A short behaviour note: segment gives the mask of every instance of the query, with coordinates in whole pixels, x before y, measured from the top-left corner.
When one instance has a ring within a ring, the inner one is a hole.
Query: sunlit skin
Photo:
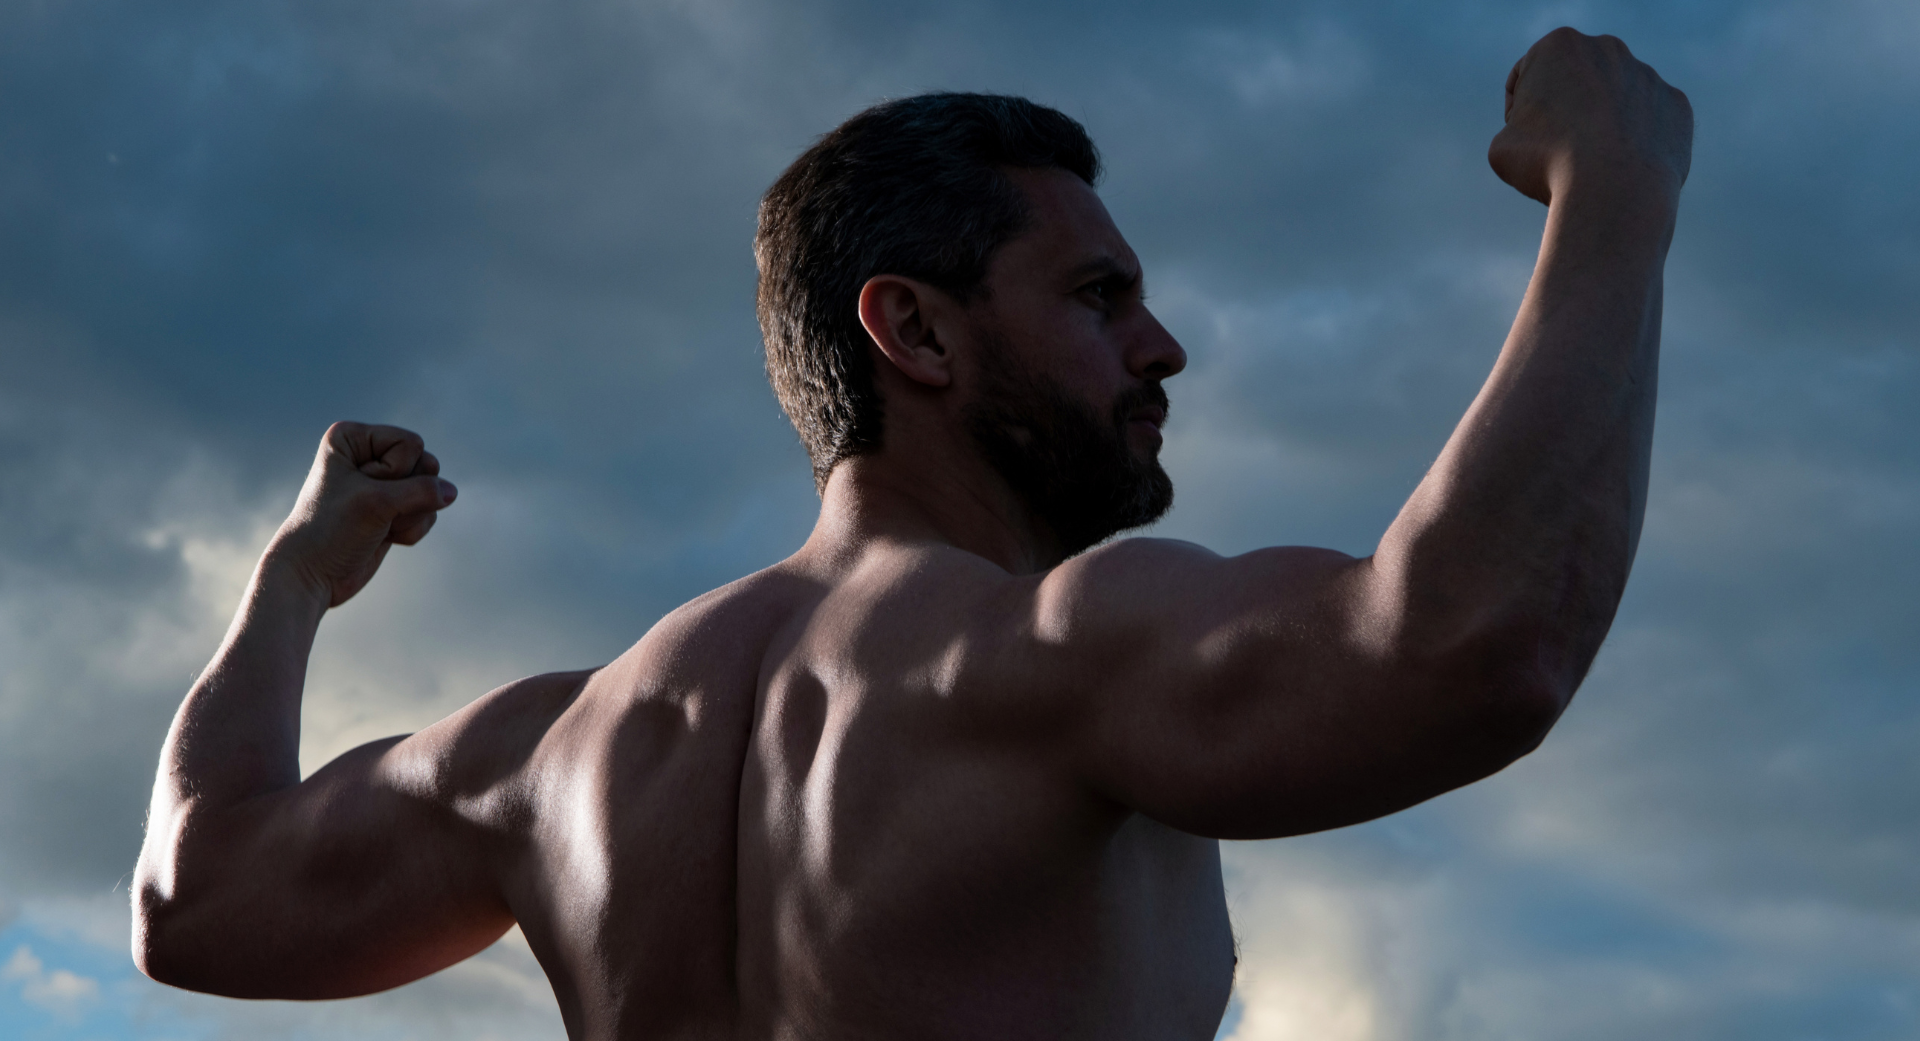
[[[365,994],[416,979],[479,951],[517,921],[551,979],[573,1039],[1210,1039],[1235,967],[1215,840],[1286,836],[1371,820],[1496,772],[1535,747],[1572,696],[1610,623],[1639,537],[1652,426],[1663,267],[1691,151],[1688,102],[1614,39],[1558,30],[1531,49],[1509,80],[1508,121],[1489,154],[1499,176],[1550,207],[1538,268],[1489,381],[1371,557],[1280,547],[1228,559],[1172,540],[1123,539],[1063,561],[1059,540],[979,456],[962,420],[981,383],[980,343],[997,329],[1019,361],[1105,413],[1129,390],[1178,376],[1187,358],[1143,303],[1140,264],[1092,190],[1061,170],[1015,170],[1035,220],[991,258],[987,294],[968,305],[906,277],[875,277],[858,298],[885,407],[885,447],[833,471],[812,537],[789,559],[680,607],[607,667],[510,683],[423,732],[364,745],[300,780],[297,723],[307,657],[320,618],[367,583],[389,545],[417,543],[454,494],[418,437],[394,428],[340,424],[328,431],[298,504],[261,559],[227,639],[182,706],[166,744],[135,884],[135,958],[156,980],[224,995],[317,998]],[[1164,416],[1145,408],[1125,428],[1141,459],[1158,453]]]

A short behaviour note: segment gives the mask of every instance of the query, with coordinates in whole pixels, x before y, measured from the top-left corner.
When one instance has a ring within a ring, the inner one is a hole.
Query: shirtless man
[[[517,921],[551,980],[573,1039],[1209,1039],[1220,1020],[1235,967],[1215,840],[1286,836],[1372,820],[1495,772],[1535,747],[1573,694],[1608,627],[1634,554],[1646,489],[1665,255],[1690,158],[1688,102],[1615,39],[1559,30],[1529,50],[1507,82],[1507,124],[1490,149],[1499,176],[1550,207],[1540,261],[1509,339],[1481,394],[1372,557],[1281,547],[1226,559],[1189,544],[1139,538],[1088,548],[1165,510],[1171,489],[1157,463],[1166,379],[1182,371],[1185,354],[1142,304],[1140,265],[1090,187],[1097,160],[1077,123],[1017,99],[933,95],[877,106],[823,139],[776,183],[761,210],[761,311],[775,387],[813,456],[823,499],[817,528],[793,557],[675,610],[610,666],[510,683],[421,733],[363,745],[300,780],[295,751],[305,662],[320,617],[364,587],[390,545],[417,543],[455,493],[414,434],[343,423],[329,430],[294,511],[263,555],[226,641],[181,708],[165,747],[136,884],[135,958],[155,980],[240,997],[326,998],[365,994],[417,979],[481,950]]]

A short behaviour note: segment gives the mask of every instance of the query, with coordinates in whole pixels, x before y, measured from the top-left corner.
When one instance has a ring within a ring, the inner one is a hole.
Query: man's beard
[[[979,400],[967,408],[967,425],[985,458],[1059,540],[1067,557],[1079,553],[1118,532],[1154,522],[1169,510],[1173,497],[1172,482],[1154,457],[1138,458],[1127,441],[1127,432],[1134,413],[1144,406],[1158,406],[1164,416],[1168,400],[1157,380],[1123,394],[1107,416],[1071,397],[1058,383],[1034,373],[1022,371],[1003,338],[991,332],[982,340],[983,384]]]

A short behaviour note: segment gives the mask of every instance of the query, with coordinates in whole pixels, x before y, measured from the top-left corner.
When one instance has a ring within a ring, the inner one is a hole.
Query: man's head
[[[881,449],[885,411],[874,365],[894,380],[899,346],[875,330],[867,296],[882,282],[964,316],[965,359],[951,358],[938,344],[944,388],[949,363],[964,370],[951,401],[964,401],[963,435],[1073,551],[1165,512],[1172,488],[1154,460],[1166,404],[1157,382],[1184,365],[1184,355],[1139,303],[1139,266],[1090,187],[1100,172],[1097,153],[1081,126],[1061,113],[1015,97],[933,94],[885,103],[857,115],[801,156],[766,194],[756,244],[760,272],[759,307],[770,379],[810,454],[821,487],[840,461]],[[1102,367],[1087,357],[1122,341],[1106,353],[1130,357]]]

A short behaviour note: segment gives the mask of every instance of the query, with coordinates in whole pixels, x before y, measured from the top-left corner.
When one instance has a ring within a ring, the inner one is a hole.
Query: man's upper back
[[[1234,961],[1215,844],[1149,821],[1090,789],[1064,751],[1068,712],[1012,643],[1032,634],[1037,578],[1021,578],[954,548],[892,544],[872,548],[831,576],[791,561],[702,597],[668,616],[618,661],[596,672],[525,680],[474,706],[465,726],[545,731],[512,776],[496,774],[478,818],[499,833],[505,896],[552,980],[575,1037],[1210,1037],[1226,1002]]]

